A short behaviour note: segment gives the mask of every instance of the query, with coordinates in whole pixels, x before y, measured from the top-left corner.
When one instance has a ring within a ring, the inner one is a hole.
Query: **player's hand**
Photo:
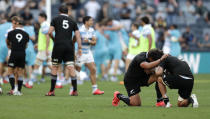
[[[132,33],[129,33],[129,37],[133,37]]]
[[[78,55],[81,56],[82,54],[82,49],[78,49]]]
[[[35,44],[34,46],[34,50],[35,48],[37,51],[38,47],[38,44]]]
[[[161,61],[168,57],[170,55],[168,54],[164,54],[160,59]]]
[[[127,49],[126,51],[125,49],[123,52],[123,55],[127,55],[128,53]]]
[[[88,43],[89,42],[88,38],[86,38],[82,41],[85,43]]]

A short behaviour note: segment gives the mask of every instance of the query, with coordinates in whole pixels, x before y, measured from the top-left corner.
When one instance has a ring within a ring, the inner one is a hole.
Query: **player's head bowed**
[[[147,58],[152,60],[152,61],[160,59],[164,54],[162,50],[156,49],[151,49],[148,53],[147,57],[148,56]]]

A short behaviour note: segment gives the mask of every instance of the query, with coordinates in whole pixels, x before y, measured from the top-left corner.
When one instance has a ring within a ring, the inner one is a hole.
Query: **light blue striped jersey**
[[[88,29],[85,28],[85,25],[82,25],[79,29],[81,37],[82,45],[82,53],[86,54],[90,52],[91,45],[89,44],[91,43],[85,43],[84,41],[85,39],[92,40],[93,37],[96,37],[94,29],[91,27]]]

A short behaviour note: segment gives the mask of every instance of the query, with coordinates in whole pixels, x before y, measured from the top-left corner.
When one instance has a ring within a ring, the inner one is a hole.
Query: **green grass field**
[[[90,82],[86,82],[78,87],[79,91],[79,97],[73,97],[68,95],[69,90],[69,86],[66,86],[62,89],[56,89],[56,97],[47,97],[43,95],[48,91],[50,85],[49,81],[45,83],[38,85],[36,84],[33,89],[29,89],[23,88],[24,96],[10,96],[6,95],[6,92],[9,91],[9,84],[3,85],[4,94],[0,98],[0,119],[210,119],[210,74],[206,75],[195,75],[195,83],[193,93],[196,93],[198,98],[199,104],[199,108],[194,108],[190,107],[184,108],[178,108],[176,105],[178,95],[177,94],[177,90],[168,90],[168,94],[170,97],[171,102],[173,106],[172,108],[167,108],[155,107],[156,97],[154,88],[154,84],[149,87],[142,88],[142,92],[140,94],[142,101],[142,107],[127,107],[122,101],[118,107],[112,107],[111,103],[113,96],[113,91],[118,90],[122,93],[126,94],[126,92],[123,85],[119,85],[119,83],[108,82],[104,82],[98,81],[99,88],[105,90],[105,94],[100,96],[93,96],[91,93],[91,86]]]

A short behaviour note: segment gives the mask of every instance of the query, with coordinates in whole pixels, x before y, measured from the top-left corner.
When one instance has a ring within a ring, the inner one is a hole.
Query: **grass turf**
[[[170,97],[170,101],[174,107],[170,108],[161,108],[155,107],[156,97],[154,88],[154,84],[149,87],[143,87],[140,94],[142,101],[142,107],[127,107],[122,101],[118,107],[113,107],[111,103],[113,96],[113,92],[118,89],[121,93],[126,94],[126,92],[123,85],[120,85],[117,81],[116,83],[110,82],[104,82],[98,81],[99,88],[104,90],[106,94],[99,96],[95,96],[91,94],[91,86],[90,82],[86,82],[78,87],[79,91],[79,96],[77,97],[68,96],[69,86],[66,86],[62,89],[56,89],[56,97],[47,97],[43,95],[49,90],[50,85],[48,81],[39,85],[36,84],[33,89],[29,89],[23,88],[24,96],[10,96],[6,95],[6,92],[9,91],[9,84],[3,85],[4,94],[0,96],[0,119],[65,119],[128,119],[191,119],[206,119],[210,118],[210,94],[209,96],[210,88],[210,74],[204,74],[200,75],[195,75],[195,83],[193,93],[196,93],[198,98],[199,104],[199,108],[194,108],[190,107],[184,108],[179,108],[176,106],[177,100],[177,90],[168,90],[168,94]]]

